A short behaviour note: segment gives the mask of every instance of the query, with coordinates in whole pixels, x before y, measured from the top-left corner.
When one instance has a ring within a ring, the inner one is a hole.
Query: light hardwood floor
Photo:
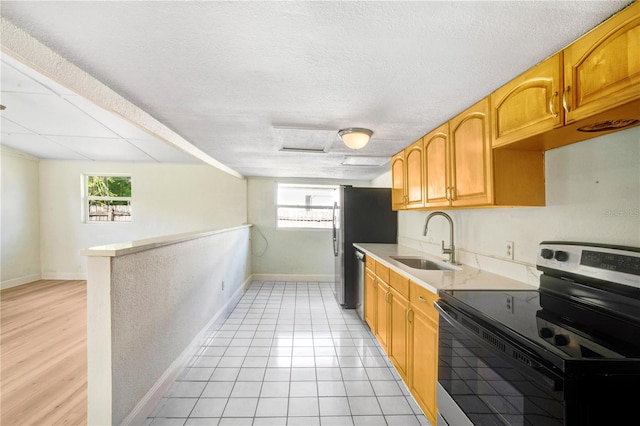
[[[70,281],[44,280],[0,291],[0,364],[0,424],[4,426],[25,425],[85,425],[87,421],[87,365],[86,340],[87,336],[86,301],[86,281]]]

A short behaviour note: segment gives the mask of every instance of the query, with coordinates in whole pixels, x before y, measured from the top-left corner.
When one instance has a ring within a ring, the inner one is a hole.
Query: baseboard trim
[[[50,280],[87,280],[87,273],[41,273],[41,279]]]
[[[2,290],[26,284],[43,279],[41,274],[34,274],[3,281],[0,284],[0,289]]]
[[[334,282],[335,278],[334,275],[318,274],[304,274],[306,275],[298,274],[254,274],[252,278],[256,281],[265,281],[270,282],[279,281],[290,282],[294,281],[307,282]]]
[[[225,320],[250,285],[253,278],[249,276],[223,306],[212,318],[178,357],[163,374],[123,420],[121,424],[123,426],[145,424],[145,421],[160,402],[167,391],[174,382],[184,367],[202,345],[206,339],[214,329],[215,325]]]

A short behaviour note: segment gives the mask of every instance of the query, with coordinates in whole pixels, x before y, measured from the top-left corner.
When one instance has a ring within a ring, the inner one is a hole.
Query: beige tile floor
[[[226,321],[214,332],[171,387],[145,425],[430,425],[370,331],[353,310],[342,309],[336,302],[329,283],[253,282]]]

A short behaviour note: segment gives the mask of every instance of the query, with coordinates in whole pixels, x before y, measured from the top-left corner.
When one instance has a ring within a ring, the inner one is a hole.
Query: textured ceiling
[[[628,1],[554,1],[326,2],[221,2],[197,1],[14,2],[2,0],[2,16],[146,112],[215,160],[246,176],[303,177],[371,179],[388,170],[388,164],[369,166],[367,161],[352,161],[358,165],[344,165],[346,156],[388,157],[533,65],[550,56],[630,2]],[[354,152],[338,141],[337,130],[347,127],[366,127],[375,131],[369,146]],[[285,146],[296,148],[323,145],[323,154],[281,149]],[[34,121],[44,112],[34,112]]]

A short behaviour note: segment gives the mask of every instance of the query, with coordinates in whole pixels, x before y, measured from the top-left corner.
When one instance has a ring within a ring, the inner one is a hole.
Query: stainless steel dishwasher
[[[357,291],[357,297],[356,310],[360,318],[364,320],[364,296],[365,262],[365,254],[357,249],[355,251],[355,264]]]

